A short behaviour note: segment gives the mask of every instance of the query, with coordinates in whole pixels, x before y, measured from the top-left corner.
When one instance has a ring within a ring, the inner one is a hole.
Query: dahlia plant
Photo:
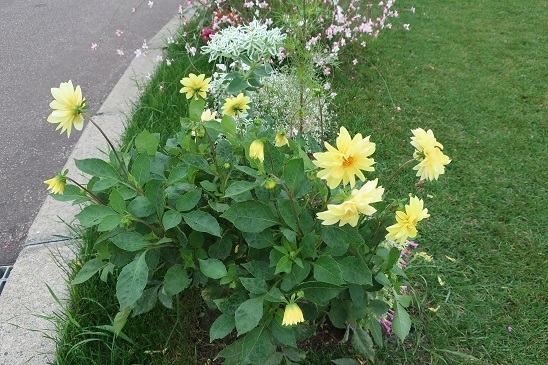
[[[379,186],[379,178],[373,179],[375,142],[359,133],[353,136],[342,126],[334,145],[325,142],[325,150],[309,155],[303,137],[282,135],[258,121],[246,130],[238,129],[236,119],[252,100],[242,95],[226,100],[221,119],[208,110],[202,92],[208,88],[209,78],[193,75],[183,83],[183,92],[189,100],[189,115],[181,120],[181,129],[162,145],[157,135],[142,130],[128,152],[111,150],[108,161],[92,158],[75,161],[80,171],[93,177],[84,185],[67,177],[68,171],[47,182],[55,198],[83,205],[76,218],[83,227],[96,229],[101,234],[95,245],[95,255],[82,268],[71,283],[77,285],[98,274],[102,280],[115,273],[117,277],[116,293],[120,309],[114,320],[114,330],[119,333],[129,318],[151,310],[159,303],[170,308],[181,293],[190,288],[199,289],[204,300],[216,317],[209,331],[211,341],[234,338],[219,354],[227,364],[295,363],[305,358],[306,352],[297,344],[315,333],[316,326],[327,318],[335,327],[342,328],[360,356],[373,361],[375,344],[382,346],[382,329],[389,315],[392,332],[403,341],[412,326],[406,308],[410,303],[401,259],[407,239],[417,236],[417,223],[429,216],[419,196],[401,200],[388,197],[388,186]],[[429,179],[439,177],[448,162],[432,132],[419,129],[413,131],[414,160],[419,162],[418,175]],[[80,121],[85,103],[78,88],[61,86],[62,93],[52,90],[56,117],[52,122],[60,123],[67,132]]]

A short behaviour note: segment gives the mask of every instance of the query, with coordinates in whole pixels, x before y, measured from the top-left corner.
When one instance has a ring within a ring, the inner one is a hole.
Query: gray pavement
[[[50,88],[72,79],[73,83],[81,85],[92,114],[96,112],[134,57],[133,51],[141,46],[144,39],[149,39],[176,15],[181,0],[155,0],[152,8],[148,8],[148,1],[136,0],[91,1],[71,0],[1,0],[0,5],[0,234],[0,265],[14,263],[24,244],[25,238],[31,224],[47,194],[43,181],[53,176],[65,163],[81,133],[74,131],[69,139],[54,130],[56,126],[45,122],[50,110],[48,104],[52,100]],[[125,56],[118,56],[115,49],[124,49]],[[90,49],[92,43],[99,44],[96,52]],[[124,30],[121,37],[115,35],[116,29]],[[137,11],[132,14],[131,7],[136,7]]]

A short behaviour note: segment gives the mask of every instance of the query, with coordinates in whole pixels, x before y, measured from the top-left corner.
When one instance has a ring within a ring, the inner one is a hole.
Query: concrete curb
[[[53,324],[43,318],[62,311],[47,289],[46,283],[62,301],[66,300],[68,293],[65,270],[57,263],[65,263],[74,257],[70,242],[71,233],[66,225],[60,222],[72,222],[80,207],[57,201],[48,196],[44,202],[28,233],[25,245],[16,262],[0,298],[0,364],[5,365],[27,364],[32,365],[43,365],[54,359],[55,341],[43,335],[56,337]],[[132,105],[137,102],[140,94],[138,84],[144,84],[147,73],[152,73],[159,62],[157,56],[162,55],[166,39],[177,32],[181,20],[176,16],[149,42],[148,56],[135,58],[113,89],[100,109],[94,119],[103,129],[109,138],[116,144],[124,130],[125,117],[131,115]],[[72,178],[78,170],[73,160],[93,157],[104,158],[99,149],[107,150],[107,144],[96,128],[88,123],[63,169],[70,169]],[[187,16],[193,16],[190,11]]]

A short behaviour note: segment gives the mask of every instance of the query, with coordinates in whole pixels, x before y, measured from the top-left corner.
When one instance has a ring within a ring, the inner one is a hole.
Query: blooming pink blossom
[[[97,43],[92,43],[91,48],[91,49],[95,51],[96,50],[98,46]]]
[[[117,29],[115,33],[116,35],[116,36],[120,37],[123,33],[123,31],[119,29]]]
[[[124,55],[124,51],[121,49],[117,49],[116,51],[117,55],[122,56]]]

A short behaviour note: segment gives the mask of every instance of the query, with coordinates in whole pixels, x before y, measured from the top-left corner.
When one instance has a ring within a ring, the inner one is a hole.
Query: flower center
[[[343,167],[347,168],[347,167],[351,166],[354,162],[355,161],[354,157],[350,157],[346,158],[343,157]]]

